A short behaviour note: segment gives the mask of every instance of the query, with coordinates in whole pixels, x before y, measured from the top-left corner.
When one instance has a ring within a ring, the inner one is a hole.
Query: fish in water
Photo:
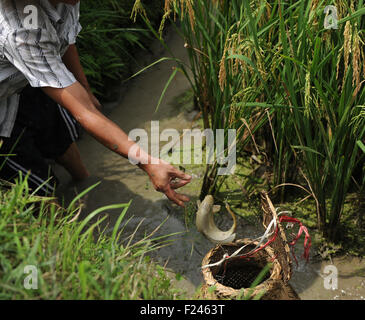
[[[236,218],[232,211],[228,210],[231,215],[233,219],[233,226],[227,231],[221,231],[215,224],[213,215],[221,210],[221,205],[214,205],[214,201],[213,196],[207,195],[203,201],[203,202],[198,201],[198,210],[196,216],[196,224],[197,230],[205,235],[208,239],[214,243],[222,244],[227,243],[233,242],[236,236],[235,232],[236,226]]]

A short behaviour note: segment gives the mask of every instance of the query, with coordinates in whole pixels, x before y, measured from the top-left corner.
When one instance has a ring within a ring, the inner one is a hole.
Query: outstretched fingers
[[[191,201],[188,197],[184,195],[176,193],[175,190],[187,184],[191,181],[191,176],[177,169],[171,165],[167,163],[162,160],[161,159],[159,165],[155,166],[151,166],[147,167],[147,171],[149,175],[156,190],[165,194],[168,198],[170,200],[180,206],[184,207],[184,202]]]
[[[185,181],[191,182],[189,181],[193,178],[191,176],[175,168],[174,167],[172,172],[171,175],[173,178],[177,178],[183,180],[187,180]]]
[[[172,180],[170,183],[172,189],[176,189],[180,188],[184,186],[190,182],[190,180]]]
[[[165,192],[164,192],[167,197],[172,201],[178,205],[182,207],[185,207],[185,202],[187,202],[191,200],[186,196],[182,194],[177,193],[169,186]]]

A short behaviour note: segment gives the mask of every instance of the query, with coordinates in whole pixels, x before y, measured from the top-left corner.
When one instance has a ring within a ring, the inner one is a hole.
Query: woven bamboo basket
[[[282,279],[281,274],[282,269],[278,261],[275,257],[274,251],[269,247],[258,252],[249,260],[237,258],[233,258],[227,261],[226,265],[203,268],[203,274],[205,283],[203,296],[209,298],[224,299],[228,298],[232,299],[249,295],[253,298],[258,295],[261,295],[274,289],[280,284]],[[225,253],[231,254],[244,244],[251,244],[246,248],[251,249],[258,243],[253,242],[249,239],[242,239],[233,243],[217,246],[210,251],[208,253],[203,260],[202,265],[207,265],[219,261]],[[252,289],[249,289],[250,285],[256,278],[268,262],[272,262],[272,266],[264,281]],[[209,287],[215,287],[214,293],[210,293]]]
[[[291,276],[291,265],[290,252],[282,225],[278,224],[279,230],[277,238],[268,246],[252,255],[249,259],[236,257],[230,259],[218,266],[214,266],[203,268],[204,284],[201,292],[203,299],[234,299],[246,297],[252,299],[260,297],[265,300],[298,300],[298,296],[288,283]],[[258,243],[246,238],[224,245],[218,245],[208,252],[201,264],[205,266],[219,261],[223,258],[224,254],[230,255],[245,244],[249,245],[240,254],[245,254],[255,247]],[[262,194],[262,207],[264,215],[263,223],[266,228],[270,222],[274,217],[277,218],[276,212],[266,192]],[[256,287],[251,288],[251,284],[257,277],[261,271],[268,263],[272,264],[268,273]]]

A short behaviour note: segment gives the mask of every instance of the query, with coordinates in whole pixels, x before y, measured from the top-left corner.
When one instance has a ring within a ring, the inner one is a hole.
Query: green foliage
[[[178,29],[184,39],[189,56],[190,67],[176,59],[178,69],[185,74],[190,83],[198,105],[202,113],[205,128],[237,129],[238,152],[250,141],[255,154],[263,155],[268,163],[272,163],[274,184],[297,183],[294,178],[300,176],[300,181],[316,201],[317,225],[326,237],[336,240],[346,197],[351,188],[363,193],[365,178],[363,172],[355,176],[355,171],[364,168],[364,158],[365,118],[363,112],[365,97],[365,45],[364,41],[365,27],[365,10],[363,0],[338,0],[330,2],[338,9],[338,29],[327,30],[324,26],[325,16],[324,9],[329,3],[322,1],[240,1],[170,0],[165,8],[166,12],[163,22],[170,16],[176,15],[182,24]],[[219,181],[215,165],[208,165],[201,195],[214,192]],[[155,35],[165,45],[160,33],[154,30]]]
[[[236,57],[233,49],[239,41],[238,34],[245,25],[239,23],[247,18],[245,12],[237,7],[236,1],[231,2],[225,1],[207,1],[199,0],[195,1],[166,1],[170,5],[165,7],[166,12],[158,32],[146,19],[147,26],[168,50],[169,48],[161,36],[163,27],[169,17],[178,16],[180,23],[178,27],[176,21],[171,21],[183,38],[189,55],[189,66],[178,59],[170,58],[161,58],[157,63],[167,60],[175,60],[178,66],[171,77],[175,77],[177,71],[182,72],[187,78],[190,83],[196,102],[202,113],[204,128],[221,129],[225,129],[227,134],[229,129],[236,129],[238,134],[236,139],[240,142],[238,146],[241,150],[256,131],[265,124],[267,111],[263,108],[250,105],[244,106],[240,104],[242,92],[242,83],[246,84],[248,97],[254,101],[258,100],[261,95],[261,89],[266,88],[259,70],[255,67],[251,73],[240,72],[241,64],[231,61]],[[213,165],[208,165],[203,184],[201,198],[206,194],[213,193],[218,182],[217,171],[218,165],[216,161]],[[254,66],[255,56],[249,58],[243,57],[247,65]],[[170,78],[161,95],[161,100],[167,87],[172,82]],[[254,119],[250,124],[244,119]]]
[[[318,227],[328,237],[335,240],[346,197],[353,179],[354,169],[364,160],[356,142],[364,138],[365,130],[364,118],[358,127],[351,125],[353,119],[358,117],[360,110],[359,105],[365,101],[365,91],[361,83],[363,63],[360,57],[365,47],[358,42],[359,30],[364,33],[364,20],[359,19],[365,12],[361,1],[355,1],[349,6],[343,1],[337,1],[335,5],[342,10],[337,31],[324,29],[324,2],[315,5],[312,1],[302,1],[292,5],[278,3],[275,16],[279,17],[277,22],[278,30],[275,51],[283,61],[277,70],[276,85],[280,89],[272,98],[278,104],[288,105],[286,108],[276,109],[274,124],[275,139],[280,143],[280,150],[275,154],[274,161],[278,164],[277,173],[283,172],[288,166],[288,161],[295,158],[303,170],[301,171],[316,202]],[[347,66],[346,61],[352,61]],[[330,201],[327,206],[327,197]]]
[[[153,263],[146,254],[164,244],[164,238],[152,239],[150,235],[138,241],[122,241],[122,236],[125,225],[124,218],[130,203],[110,205],[91,212],[83,221],[76,221],[74,218],[79,208],[71,204],[67,210],[60,207],[49,199],[36,197],[31,194],[26,179],[21,179],[8,190],[0,188],[0,299],[140,299],[174,299],[180,297],[177,291],[171,288],[171,283],[163,268]],[[102,224],[106,217],[103,212],[114,209],[121,209],[120,216],[111,234],[107,234]],[[29,265],[36,266],[38,273],[38,289],[26,289],[23,282],[28,274],[24,272],[24,267]]]
[[[94,0],[92,1],[81,1],[81,7],[80,22],[83,28],[79,36],[77,44],[80,52],[80,59],[86,74],[93,89],[97,94],[106,98],[108,94],[108,87],[112,84],[125,79],[130,75],[132,64],[136,63],[133,55],[138,51],[145,50],[149,40],[148,38],[149,34],[148,30],[142,27],[139,21],[134,22],[131,18],[131,12],[134,0],[121,1],[111,0]],[[162,8],[162,0],[154,0],[147,3],[147,11],[151,18],[152,23],[157,20]]]

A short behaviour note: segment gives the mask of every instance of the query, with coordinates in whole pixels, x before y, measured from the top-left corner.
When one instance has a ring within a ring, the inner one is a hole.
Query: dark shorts
[[[13,181],[18,178],[20,171],[24,177],[29,172],[28,182],[29,186],[33,191],[38,189],[37,195],[50,195],[54,193],[58,181],[49,164],[48,159],[56,159],[65,153],[71,144],[79,138],[79,126],[73,117],[63,108],[46,95],[41,89],[28,86],[21,92],[18,112],[14,127],[10,138],[2,138],[3,144],[0,150],[0,154],[16,154],[7,158],[0,156],[0,178],[7,181]]]

